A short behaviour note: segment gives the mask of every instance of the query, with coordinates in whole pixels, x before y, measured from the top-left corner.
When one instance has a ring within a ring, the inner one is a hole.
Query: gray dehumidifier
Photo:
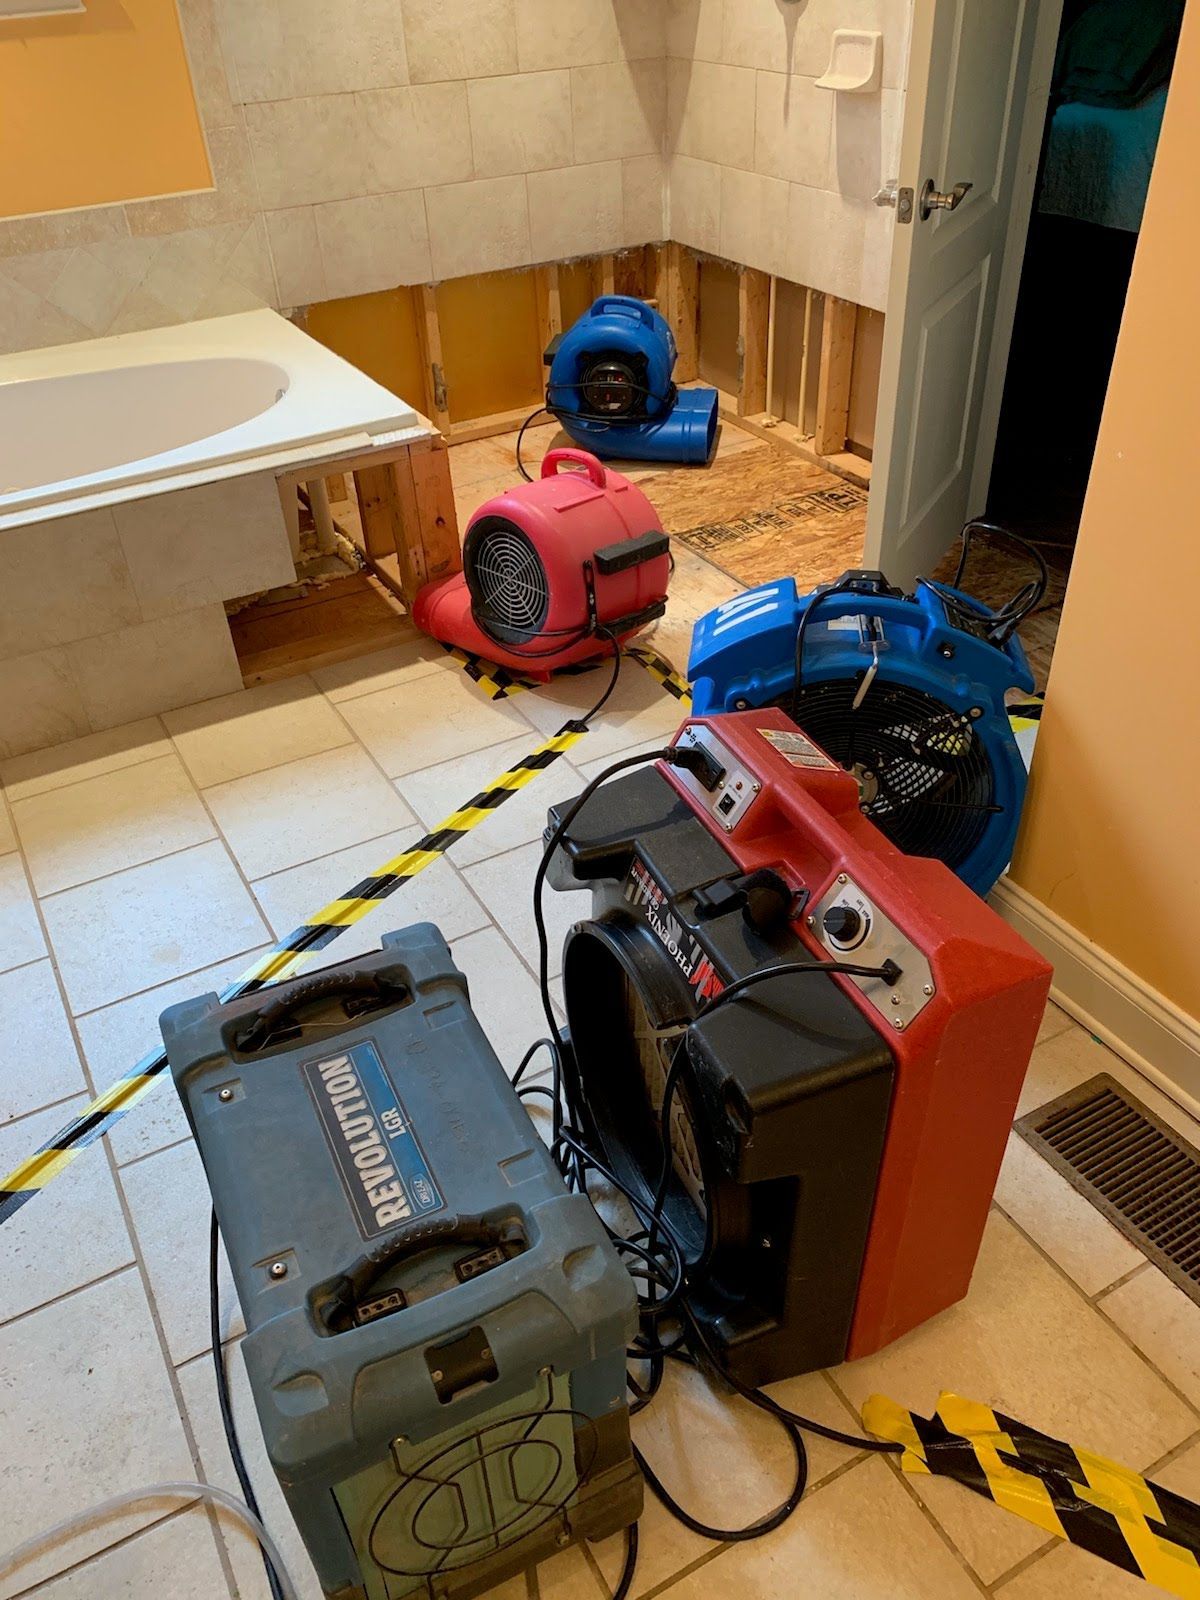
[[[569,1193],[469,1006],[467,985],[438,929],[427,923],[384,936],[382,951],[224,1005],[213,994],[170,1008],[161,1019],[170,1066],[205,1165],[248,1330],[243,1349],[267,1450],[329,1600],[444,1600],[478,1594],[578,1538],[600,1539],[630,1524],[641,1512],[642,1484],[630,1451],[624,1352],[637,1327],[633,1285],[585,1196]]]

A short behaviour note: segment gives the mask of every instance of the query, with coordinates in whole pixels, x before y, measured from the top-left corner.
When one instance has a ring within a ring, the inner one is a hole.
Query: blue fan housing
[[[671,379],[678,351],[668,322],[653,308],[633,297],[602,296],[546,352],[549,374],[547,404],[576,442],[600,457],[706,464],[716,443],[718,394],[714,389],[677,390]],[[610,390],[605,390],[605,371],[618,378]],[[600,393],[611,396],[611,411],[597,397]]]
[[[889,589],[878,573],[857,575],[857,588],[800,595],[791,577],[748,590],[699,619],[694,629],[689,667],[695,713],[703,715],[778,703],[787,710],[794,686],[797,631],[803,613],[817,600],[804,630],[802,693],[836,682],[861,685],[874,669],[860,702],[865,709],[872,694],[900,702],[898,690],[911,690],[946,709],[981,747],[991,771],[991,797],[982,826],[963,859],[947,859],[959,876],[979,894],[986,894],[1009,864],[1026,785],[1026,771],[1004,707],[1007,689],[1033,693],[1034,683],[1022,646],[1014,634],[1000,647],[955,622],[954,614],[972,613],[984,623],[994,614],[978,601],[951,588],[920,579],[911,597]],[[949,720],[925,747],[932,761],[950,766],[958,737]],[[864,789],[863,809],[890,836],[902,806],[890,808],[886,798],[870,805]],[[892,750],[910,737],[902,713],[896,712],[887,733]],[[820,730],[812,723],[807,729],[820,744]],[[929,788],[930,804],[939,805],[935,788]],[[844,722],[854,715],[847,703]]]

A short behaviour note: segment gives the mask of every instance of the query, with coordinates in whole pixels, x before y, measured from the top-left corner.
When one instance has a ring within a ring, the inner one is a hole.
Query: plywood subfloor
[[[806,588],[861,564],[868,492],[787,451],[724,421],[713,464],[703,467],[620,461],[609,463],[644,489],[669,533],[731,578],[749,586],[792,572]],[[460,525],[463,529],[483,501],[518,482],[515,464],[515,432],[451,448],[450,457]],[[522,460],[532,473],[547,450],[572,444],[554,422],[529,429],[522,442]]]
[[[787,451],[762,442],[759,448],[716,463],[700,476],[661,475],[644,480],[641,486],[658,510],[669,533],[741,583],[750,586],[791,574],[804,590],[839,575],[847,569],[862,566],[868,492]]]

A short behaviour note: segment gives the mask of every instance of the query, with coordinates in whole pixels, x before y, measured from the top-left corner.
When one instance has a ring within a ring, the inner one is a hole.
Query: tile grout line
[[[13,1591],[10,1600],[36,1600],[37,1595],[43,1595],[53,1585],[81,1571],[86,1567],[126,1547],[136,1540],[188,1515],[198,1502],[197,1498],[159,1516],[124,1535],[109,1545],[43,1578],[37,1580],[29,1587]]]
[[[103,1140],[112,1178],[135,1250],[135,1263],[140,1276],[151,1320],[156,1334],[182,1431],[198,1481],[207,1482],[203,1475],[203,1464],[198,1442],[160,1315],[152,1279],[142,1251],[141,1243],[110,1141],[106,1136]],[[205,1510],[211,1533],[217,1547],[218,1560],[232,1596],[239,1594],[232,1564],[221,1530],[217,1509],[211,1501],[205,1501]],[[218,1298],[221,1285],[218,1271]]]
[[[125,772],[131,771],[137,767],[168,758],[174,751],[161,751],[157,753],[149,751],[128,761],[85,776],[72,778],[60,783],[53,783],[29,793],[12,796],[9,784],[5,786],[4,791],[11,807],[78,787],[84,784]],[[18,779],[17,783],[36,782],[36,779]],[[169,741],[169,734],[162,737]],[[84,739],[96,735],[84,735]],[[61,748],[52,745],[50,749]]]
[[[1105,1324],[1172,1393],[1199,1422],[1200,1406],[1188,1398],[1169,1377],[1160,1370],[1154,1362],[1105,1312],[1101,1304],[1089,1298],[1070,1275],[1020,1225],[1001,1211],[1006,1221],[1052,1268],[1089,1310],[1099,1315]],[[1144,1265],[1153,1266],[1149,1261]]]
[[[162,1325],[152,1281],[143,1254],[140,1240],[120,1177],[111,1140],[105,1135],[101,1142],[133,1256],[132,1265],[138,1274],[150,1319],[156,1336],[178,1418],[194,1469],[199,1474],[202,1460],[178,1379],[170,1359],[170,1351]],[[94,1099],[95,1082],[81,1039],[39,899],[34,894],[33,901],[48,951],[63,1007],[87,1085]],[[231,1595],[236,1594],[232,1565],[220,1536],[218,1518],[211,1502],[206,1502],[205,1511],[212,1536],[217,1545],[217,1555]],[[32,877],[22,849],[22,861],[32,895]]]
[[[1143,1275],[1148,1269],[1156,1269],[1156,1264],[1146,1257],[1138,1265],[1122,1276],[1114,1280],[1090,1297],[1092,1304],[1098,1308],[1101,1301],[1136,1278]],[[1135,1244],[1133,1248],[1138,1249]]]

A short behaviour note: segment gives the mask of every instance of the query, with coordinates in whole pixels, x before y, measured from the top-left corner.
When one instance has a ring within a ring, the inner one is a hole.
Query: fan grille
[[[607,416],[621,416],[633,411],[639,399],[639,386],[634,372],[628,365],[615,359],[598,360],[588,367],[582,379],[581,388],[586,408],[594,413]]]
[[[549,585],[545,568],[533,543],[516,524],[502,517],[487,517],[471,526],[464,548],[464,566],[475,618],[483,630],[502,643],[522,643],[536,637],[544,625],[549,607]]]
[[[926,693],[900,685],[874,682],[855,710],[862,677],[802,686],[796,698],[790,692],[775,700],[830,756],[859,779],[862,811],[903,852],[940,859],[953,869],[962,866],[979,845],[996,810],[994,773],[987,749],[968,714],[952,710]]]

